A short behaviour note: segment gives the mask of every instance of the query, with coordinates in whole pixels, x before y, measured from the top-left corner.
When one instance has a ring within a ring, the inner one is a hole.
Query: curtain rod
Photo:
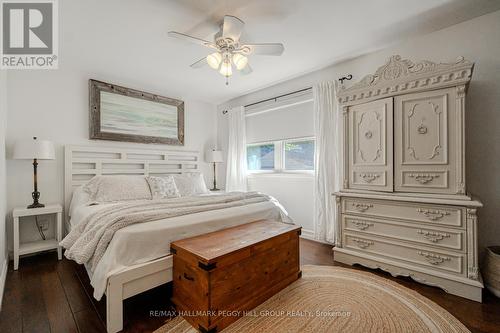
[[[263,103],[270,101],[277,101],[277,99],[298,93],[307,91],[312,90],[312,87],[307,87],[309,88],[304,88],[299,90],[284,94],[274,97],[266,99],[256,102],[245,105],[243,106],[246,108],[255,105]],[[227,114],[228,112],[228,110],[223,110],[222,112],[223,114]]]
[[[307,87],[309,88],[306,88],[298,90],[288,93],[284,94],[271,98],[252,103],[244,106],[245,108],[248,107],[259,104],[274,100],[275,102],[280,98],[295,94],[302,92],[308,91],[312,89],[312,87]]]
[[[274,100],[275,102],[280,98],[306,91],[312,90],[312,87],[307,87],[309,88],[305,88],[288,93],[284,94],[274,97],[266,99],[246,105],[244,105],[245,108],[248,107]],[[339,78],[339,82],[340,81],[342,85],[344,80],[351,80],[353,75],[349,74],[349,75]],[[224,110],[223,109],[222,114],[227,114],[229,110]]]

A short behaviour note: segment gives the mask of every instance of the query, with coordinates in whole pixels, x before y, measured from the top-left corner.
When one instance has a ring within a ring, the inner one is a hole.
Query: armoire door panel
[[[447,164],[447,115],[448,111],[447,102],[448,93],[442,92],[435,96],[429,96],[429,94],[423,94],[414,98],[402,99],[400,107],[397,111],[402,113],[401,117],[402,123],[400,123],[402,132],[403,151],[403,164]]]
[[[393,142],[392,138],[393,134],[393,102],[392,98],[388,98],[364,104],[353,106],[349,108],[349,127],[351,130],[349,134],[349,168],[350,188],[359,189],[368,189],[384,191],[393,191]]]
[[[357,166],[370,165],[385,165],[386,161],[385,155],[384,153],[386,149],[385,144],[386,129],[385,129],[387,118],[386,120],[385,110],[379,110],[378,108],[368,105],[366,109],[365,107],[363,111],[355,110],[352,115],[354,124],[353,131],[353,145],[355,153],[354,156],[353,164]]]
[[[456,147],[455,122],[456,117],[455,106],[456,93],[454,88],[398,96],[394,98],[395,158],[395,191],[412,192],[447,193],[454,193]]]

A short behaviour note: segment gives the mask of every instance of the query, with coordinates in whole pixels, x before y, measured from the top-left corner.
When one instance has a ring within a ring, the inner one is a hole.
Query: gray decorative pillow
[[[175,182],[180,194],[182,197],[186,196],[190,196],[209,193],[203,175],[199,172],[194,172],[190,173],[179,174],[173,175]]]
[[[180,197],[180,195],[173,177],[169,176],[160,177],[148,176],[146,179],[150,187],[153,199],[158,199],[175,198]]]
[[[132,200],[138,200],[151,199],[151,192],[148,184],[144,176],[120,175],[106,175],[104,176],[97,176],[91,179],[88,183],[83,186],[83,191],[88,194],[91,203],[97,203],[114,202]]]

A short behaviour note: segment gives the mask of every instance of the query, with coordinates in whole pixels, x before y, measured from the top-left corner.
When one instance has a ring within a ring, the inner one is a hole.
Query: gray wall
[[[460,55],[476,63],[466,102],[466,128],[467,190],[481,199],[485,207],[479,211],[479,244],[481,248],[491,245],[500,245],[500,76],[500,10],[447,28],[442,30],[401,42],[376,52],[343,62],[232,100],[219,106],[219,111],[232,106],[242,105],[307,87],[324,80],[334,80],[349,73],[354,76],[354,81],[360,80],[364,75],[373,73],[378,67],[384,64],[389,56],[397,54],[412,60],[426,59],[438,62],[452,61]],[[222,113],[218,111],[218,144],[224,150],[227,146],[227,122]],[[224,170],[220,167],[222,175]]]

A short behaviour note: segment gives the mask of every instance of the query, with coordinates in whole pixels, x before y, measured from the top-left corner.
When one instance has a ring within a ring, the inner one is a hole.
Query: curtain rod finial
[[[341,83],[342,85],[344,81],[345,80],[351,80],[353,78],[352,74],[347,74],[349,75],[339,78],[339,80]]]

